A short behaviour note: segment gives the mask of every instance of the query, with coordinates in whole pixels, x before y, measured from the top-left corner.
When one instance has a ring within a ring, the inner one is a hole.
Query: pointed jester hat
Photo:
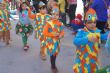
[[[96,11],[94,10],[95,9],[89,8],[87,12],[86,11],[85,21],[95,22],[97,19]]]

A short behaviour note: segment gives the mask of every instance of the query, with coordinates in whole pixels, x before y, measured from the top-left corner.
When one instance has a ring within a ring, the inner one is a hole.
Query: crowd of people
[[[19,5],[15,6],[17,7],[17,12],[19,16],[19,20],[15,28],[17,29],[15,30],[17,35],[21,35],[23,44],[23,50],[26,51],[30,48],[28,44],[28,39],[31,34],[32,36],[33,30],[35,33],[35,39],[39,39],[40,41],[40,56],[42,60],[46,60],[46,55],[48,54],[50,57],[51,68],[53,73],[58,73],[58,70],[56,64],[56,59],[60,50],[60,41],[64,36],[64,28],[65,26],[70,27],[72,27],[75,34],[75,36],[73,40],[73,44],[77,47],[76,50],[76,55],[75,64],[73,67],[73,69],[74,73],[99,73],[98,55],[99,53],[100,45],[102,42],[102,40],[109,41],[107,42],[106,43],[106,48],[110,48],[109,45],[110,36],[109,38],[110,33],[109,31],[105,31],[105,29],[109,29],[110,25],[109,26],[110,12],[110,1],[108,0],[83,0],[84,8],[84,15],[83,15],[79,14],[75,15],[77,4],[77,0],[33,0],[28,0],[24,1],[20,0]],[[10,17],[14,20],[13,16],[12,18],[11,15],[12,14],[17,14],[15,13],[10,12],[9,7],[9,2],[12,2],[8,0],[2,0],[4,1],[0,1],[0,41],[2,41],[6,43],[6,45],[10,45],[11,38],[10,37],[11,24],[9,19]],[[68,13],[70,19],[70,23],[68,25],[66,22],[66,14]],[[34,26],[31,24],[30,19],[31,19],[35,20],[35,24]]]

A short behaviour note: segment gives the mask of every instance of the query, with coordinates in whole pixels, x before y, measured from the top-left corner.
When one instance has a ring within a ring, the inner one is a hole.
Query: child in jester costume
[[[44,26],[47,24],[45,22],[49,20],[50,19],[50,15],[48,15],[46,10],[46,6],[41,0],[39,3],[39,13],[35,14],[32,14],[30,8],[28,14],[30,15],[28,16],[32,19],[35,19],[36,20],[35,31],[35,38],[38,38],[40,41],[40,55],[42,59],[42,60],[46,60],[46,55],[45,51],[46,47],[46,40],[42,32],[43,32]]]
[[[64,35],[64,28],[63,23],[59,21],[59,11],[58,7],[54,7],[52,10],[52,16],[51,20],[46,22],[46,27],[45,25],[43,33],[46,38],[47,42],[46,40],[47,52],[48,55],[49,53],[50,59],[52,72],[54,73],[58,73],[58,70],[55,63],[56,63],[56,58],[60,50],[60,40]]]
[[[0,3],[0,39],[1,41],[3,37],[3,33],[4,21],[4,17],[3,10],[2,3]]]
[[[12,13],[9,8],[9,4],[8,0],[4,0],[3,2],[5,9],[4,11],[6,15],[7,21],[7,25],[9,26],[9,30],[5,32],[5,34],[7,38],[8,42],[9,41],[11,40],[11,36],[10,34],[11,26],[10,19],[11,17],[14,21],[15,19],[10,15],[15,15],[17,13],[13,12],[15,13]]]
[[[8,20],[9,21],[7,17],[8,15],[8,13],[6,9],[6,5],[5,2],[2,2],[0,8],[0,26],[1,32],[0,30],[0,35],[5,43],[7,44],[5,45],[9,45],[9,35],[10,37],[9,33],[10,29],[10,25],[8,24]]]
[[[7,29],[3,32],[3,38],[5,41],[7,45],[9,45],[10,37],[10,32],[11,28],[10,21],[9,17],[10,19],[9,15],[10,17],[9,10],[8,6],[9,6],[6,0],[4,0],[3,3],[4,10],[2,11],[4,11],[5,19],[5,24],[7,25]],[[12,18],[12,17],[11,16],[11,18]],[[13,17],[13,19],[14,19],[14,18]]]
[[[26,5],[27,6],[25,2],[24,2],[20,5],[19,16],[19,22],[16,26],[16,34],[20,34],[22,37],[22,41],[24,46],[24,50],[27,51],[29,49],[29,45],[27,43],[29,35],[31,35],[33,31],[33,28],[30,22],[28,15],[28,10],[26,9]]]
[[[74,44],[75,44],[77,48],[76,50],[76,54],[75,65],[73,67],[74,73],[97,73],[98,71],[98,65],[99,67],[98,63],[98,59],[99,47],[99,43],[101,43],[101,40],[107,40],[107,35],[108,37],[109,32],[107,32],[104,34],[100,34],[100,30],[96,28],[96,22],[97,18],[95,10],[94,10],[90,8],[89,10],[88,8],[88,10],[85,17],[85,27],[82,29],[78,30],[78,32],[75,37],[74,40]]]

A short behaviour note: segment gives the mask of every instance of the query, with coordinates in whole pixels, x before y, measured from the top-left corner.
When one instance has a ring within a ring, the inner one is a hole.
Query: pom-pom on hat
[[[81,14],[77,14],[76,18],[81,19],[82,19],[82,15]]]
[[[86,11],[85,21],[95,22],[97,19],[96,11],[94,9],[90,8],[91,9],[88,9],[87,13]]]

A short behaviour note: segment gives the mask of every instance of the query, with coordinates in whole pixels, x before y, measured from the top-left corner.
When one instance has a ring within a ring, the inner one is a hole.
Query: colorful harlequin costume
[[[7,22],[7,15],[8,15],[6,11],[1,9],[0,10],[0,18],[3,18],[4,20],[5,21],[0,20],[1,24],[0,28],[1,27],[2,27],[2,31],[6,31],[11,29],[10,28]]]
[[[46,25],[44,29],[44,32],[43,32],[46,37],[47,43],[46,42],[47,48],[47,52],[50,56],[54,55],[58,55],[58,53],[60,49],[60,45],[58,44],[60,44],[60,40],[61,38],[56,37],[56,34],[60,33],[59,34],[59,35],[64,36],[63,24],[58,20],[57,21],[51,20],[47,22],[46,21]]]
[[[7,15],[8,17],[8,13],[6,9],[3,10],[3,8],[7,5],[4,3],[5,2],[1,3],[1,7],[0,12],[1,18],[5,20],[1,20],[0,24],[0,28],[1,32],[0,33],[3,39],[3,41],[5,41],[7,46],[8,44],[9,46],[9,42],[10,36],[9,38],[10,34],[9,36],[10,25],[8,24],[8,20],[9,22]]]
[[[48,53],[50,55],[50,59],[51,67],[53,73],[58,73],[58,70],[56,66],[56,58],[60,50],[60,40],[64,35],[64,28],[63,23],[62,23],[58,20],[59,16],[59,11],[58,7],[54,7],[53,9],[52,7],[52,18],[50,19],[51,20],[46,22],[46,26],[44,28],[43,33],[46,38],[47,55]]]
[[[4,21],[3,23],[2,18],[4,18],[4,16],[2,8],[2,4],[0,4],[0,41],[3,37],[3,36],[2,32],[3,33]]]
[[[79,30],[74,39],[74,43],[77,47],[76,51],[76,55],[75,64],[73,68],[74,72],[75,73],[97,73],[98,69],[98,58],[99,46],[100,40],[106,40],[108,35],[108,32],[104,34],[100,34],[100,30],[99,30],[96,28],[95,28],[92,30],[88,30],[88,28],[84,27],[84,29]],[[85,21],[86,19],[86,22],[90,21],[95,22],[97,17],[96,18],[96,13],[93,9],[89,9],[86,14]],[[89,41],[89,37],[95,37],[97,38],[97,42],[91,42]]]
[[[44,52],[44,50],[46,47],[46,42],[45,44],[46,40],[42,32],[43,32],[44,27],[46,24],[46,20],[47,22],[50,18],[50,15],[46,14],[39,13],[35,14],[31,14],[31,10],[29,10],[28,15],[29,13],[29,17],[32,19],[35,19],[36,20],[35,31],[36,39],[37,37],[40,41],[40,46],[42,51],[40,52]],[[44,3],[40,1],[39,4],[39,8],[44,7],[45,7],[45,4]]]
[[[64,36],[64,32],[63,27],[64,29],[63,23],[62,23],[58,20],[53,20],[51,19],[50,21],[46,22],[46,26],[45,26],[43,34],[47,37],[46,38],[47,42],[46,40],[47,44],[46,42],[47,48],[47,52],[50,56],[55,55],[57,55],[60,49],[60,45],[58,44],[60,44],[60,40],[61,38],[56,37],[56,34],[58,34],[62,36]],[[52,13],[52,14],[56,12],[60,12],[59,11],[57,7],[54,7]]]
[[[0,9],[0,31],[3,31],[4,23],[1,19],[2,18],[4,18],[4,14],[3,10]]]
[[[16,12],[14,12],[12,13],[9,9],[9,2],[6,0],[4,0],[3,3],[4,6],[2,7],[5,7],[4,12],[6,20],[5,22],[7,25],[7,29],[4,33],[3,31],[3,34],[5,38],[3,38],[7,41],[7,45],[9,45],[9,41],[11,40],[10,34],[11,26],[10,19],[11,17],[14,21],[14,18],[10,15],[13,14],[11,15],[16,15]]]

